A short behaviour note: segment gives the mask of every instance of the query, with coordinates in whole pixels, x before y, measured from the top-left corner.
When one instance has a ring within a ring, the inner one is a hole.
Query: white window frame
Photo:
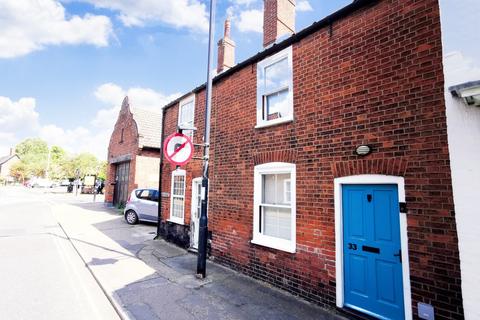
[[[275,162],[255,166],[254,171],[254,197],[253,234],[252,243],[292,253],[295,253],[296,249],[296,164]],[[262,202],[263,182],[262,176],[266,174],[290,174],[291,194],[291,235],[290,240],[283,239],[262,234],[259,230],[260,209],[259,209]]]
[[[180,101],[179,105],[178,114],[177,125],[180,126],[185,124],[181,122],[182,108],[186,105],[190,103],[192,103],[192,122],[190,126],[194,128],[195,118],[195,93]],[[190,134],[188,134],[192,139],[195,132],[193,129]]]
[[[186,171],[182,169],[179,169],[172,171],[171,184],[170,205],[170,219],[168,219],[168,221],[183,225],[184,224],[185,212],[185,200],[186,178]],[[174,196],[174,178],[177,176],[183,176],[184,178],[184,185],[183,196]],[[178,198],[182,198],[183,202],[183,207],[182,218],[177,217],[173,216],[173,199],[174,197]]]
[[[255,128],[261,128],[276,125],[282,123],[294,121],[293,111],[293,71],[292,48],[291,46],[257,63],[257,124]],[[266,95],[262,81],[266,68],[284,59],[287,58],[289,67],[291,71],[291,76],[288,82],[288,85],[269,94],[275,93],[288,88],[289,94],[288,93],[289,105],[291,111],[289,116],[268,120],[263,119],[264,97]]]

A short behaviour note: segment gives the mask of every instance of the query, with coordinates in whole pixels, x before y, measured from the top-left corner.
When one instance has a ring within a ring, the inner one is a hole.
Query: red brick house
[[[108,158],[107,179],[105,189],[105,202],[115,205],[124,204],[132,190],[136,188],[158,188],[159,175],[158,177],[160,157],[161,114],[159,113],[130,106],[128,97],[125,97],[118,118],[111,136],[108,151]]]
[[[462,319],[463,315],[458,244],[453,203],[445,111],[439,7],[437,0],[358,0],[303,30],[286,37],[294,31],[295,0],[265,0],[264,51],[228,69],[222,68],[214,80],[213,92],[210,159],[209,228],[211,235],[211,259],[326,307],[335,307],[343,312],[389,319],[412,319],[433,311],[436,319]],[[163,159],[162,171],[162,218],[160,228],[162,237],[184,246],[196,248],[201,161],[193,160],[178,171]],[[200,86],[164,107],[163,137],[173,134],[180,123],[196,127],[198,131],[192,133],[194,143],[201,143],[204,127],[205,86]],[[219,41],[220,50],[233,50],[232,41]]]

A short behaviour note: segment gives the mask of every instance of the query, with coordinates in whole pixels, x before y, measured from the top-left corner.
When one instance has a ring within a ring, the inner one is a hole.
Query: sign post
[[[210,124],[211,114],[212,92],[212,84],[213,80],[212,71],[213,60],[214,42],[215,13],[216,5],[216,0],[210,0],[209,38],[208,57],[207,70],[206,102],[205,111],[205,124],[203,152],[203,166],[202,187],[201,214],[199,224],[199,238],[197,264],[197,277],[202,278],[206,278],[206,260],[207,252],[208,220],[207,216],[208,202],[208,189],[209,159],[210,137]]]

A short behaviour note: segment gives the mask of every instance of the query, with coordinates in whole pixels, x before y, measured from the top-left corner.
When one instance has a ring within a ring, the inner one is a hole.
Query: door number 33
[[[348,243],[348,249],[353,250],[357,250],[357,246],[356,244]]]

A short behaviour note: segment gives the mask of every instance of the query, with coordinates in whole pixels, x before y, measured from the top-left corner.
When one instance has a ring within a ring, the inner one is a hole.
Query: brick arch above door
[[[408,165],[408,161],[401,158],[385,158],[383,159],[365,159],[345,161],[335,162],[332,163],[332,170],[334,178],[341,177],[368,174],[378,174],[394,176],[404,176]]]

